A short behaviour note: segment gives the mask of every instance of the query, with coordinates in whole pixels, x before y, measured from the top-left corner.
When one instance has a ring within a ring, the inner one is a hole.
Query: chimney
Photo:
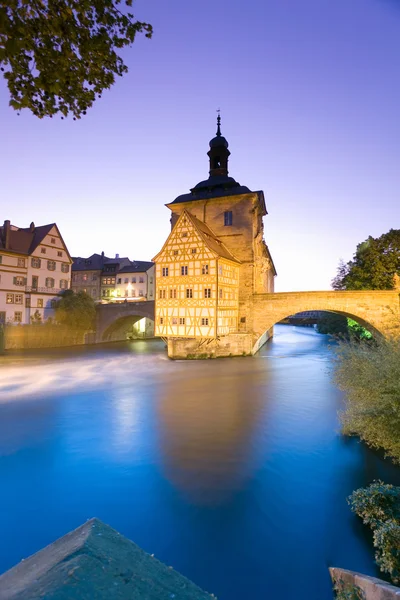
[[[104,257],[104,251],[102,251],[101,256],[103,259]]]
[[[10,226],[11,228],[10,220],[6,220],[4,221],[3,230],[4,248],[7,249],[9,248]]]
[[[35,226],[34,222],[31,222],[30,227],[29,229],[32,234],[35,230]]]
[[[115,254],[115,259],[119,259],[119,254]]]

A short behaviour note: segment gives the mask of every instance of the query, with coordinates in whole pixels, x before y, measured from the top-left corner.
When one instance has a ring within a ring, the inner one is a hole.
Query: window
[[[159,298],[164,298],[165,300],[166,296],[166,290],[164,289],[160,289],[159,292]]]
[[[204,264],[202,267],[202,274],[204,275],[208,275],[209,273],[209,266],[208,264]]]
[[[58,251],[57,254],[58,257],[62,257],[62,251]]]
[[[62,279],[60,281],[60,289],[67,289],[68,287],[68,280]]]
[[[180,325],[184,325],[185,323],[185,318],[180,318],[179,321]]]
[[[178,321],[176,317],[172,317],[172,325],[177,325]]]
[[[144,283],[144,278],[143,277],[139,277],[139,283]]]
[[[187,288],[186,291],[186,298],[192,298],[193,296],[193,290],[191,288]]]
[[[169,270],[167,266],[166,268],[162,268],[162,276],[168,276],[169,272]]]
[[[117,281],[118,284],[121,284],[122,283],[122,279],[120,278],[118,278]]]
[[[209,319],[207,318],[202,318],[201,321],[202,326],[208,326],[209,322]]]
[[[43,308],[43,299],[37,299],[37,307],[39,308]]]
[[[30,297],[26,297],[25,300],[25,307],[29,308],[31,305],[31,299]]]
[[[51,243],[54,244],[56,243],[56,241],[54,237],[51,237]]]
[[[136,277],[132,277],[132,283],[136,283]]]
[[[188,232],[186,231],[187,232],[182,232],[182,233],[181,237],[184,238],[184,237],[188,237]]]
[[[129,283],[129,278],[125,277],[127,278],[124,278],[124,282],[125,284]]]
[[[56,262],[54,261],[49,260],[48,262],[47,260],[47,269],[51,271],[54,271],[56,268]],[[88,276],[85,273],[84,278]]]
[[[96,274],[92,274],[92,281],[97,281],[97,275]]]
[[[40,268],[41,264],[41,259],[37,258],[32,258],[31,261],[31,266],[34,268]]]
[[[223,290],[221,287],[219,290],[219,298],[222,299],[223,297]]]
[[[18,258],[18,267],[25,267],[25,258]]]
[[[102,281],[103,285],[106,285],[107,281],[107,278],[103,278]]]
[[[205,288],[204,291],[204,298],[211,298],[211,289],[209,288]]]
[[[26,285],[26,282],[25,277],[21,276],[17,276],[13,278],[13,281],[14,285],[18,286],[22,286]]]
[[[139,296],[142,297],[143,297],[143,290],[139,290]]]
[[[222,275],[223,273],[223,266],[221,265],[219,265],[219,275]]]
[[[182,276],[187,275],[188,275],[188,266],[181,266],[181,274]]]
[[[87,281],[88,280],[88,276],[87,273],[84,273],[82,279],[83,281]]]
[[[46,254],[46,248],[42,247],[41,248],[41,252],[42,254]]]
[[[246,323],[246,317],[241,317],[240,322],[242,323]]]
[[[66,263],[62,263],[61,266],[61,271],[64,273],[68,273],[69,271],[70,265]]]
[[[23,295],[21,294],[15,294],[15,304],[23,304]]]
[[[178,252],[178,250],[174,250],[173,253],[174,255],[178,255],[179,250]]]
[[[51,302],[51,308],[55,308],[57,303],[57,300],[56,299],[52,299]],[[86,293],[86,289],[82,290]]]
[[[93,297],[97,297],[96,289],[94,287],[91,291],[91,293]]]
[[[164,318],[162,317],[160,317],[159,320],[160,325],[163,325],[164,321]]]
[[[0,265],[2,262],[2,255],[0,255]]]
[[[198,251],[197,250],[196,248],[192,248],[191,251],[192,254],[194,254]]]
[[[14,322],[19,323],[23,322],[22,321],[22,313],[21,311],[18,311],[14,312]]]
[[[54,284],[55,280],[52,278],[46,278],[45,283],[45,287],[50,288],[54,288]]]
[[[224,226],[231,226],[232,224],[232,211],[225,211],[224,214]]]
[[[128,297],[128,292],[130,291],[126,290],[125,291],[125,297]]]
[[[11,304],[14,303],[14,294],[8,293],[6,295],[6,302],[7,304]]]
[[[152,284],[153,284],[153,277],[150,277],[149,283]]]

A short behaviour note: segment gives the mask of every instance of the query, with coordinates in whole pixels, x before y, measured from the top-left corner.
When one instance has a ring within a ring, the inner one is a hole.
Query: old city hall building
[[[166,206],[171,210],[171,232],[160,252],[152,259],[156,264],[156,287],[155,334],[164,338],[168,344],[168,354],[171,358],[238,355],[250,353],[254,343],[252,329],[252,299],[254,294],[274,291],[275,268],[263,235],[263,218],[267,213],[263,191],[252,191],[228,176],[228,142],[221,134],[220,119],[218,115],[216,136],[210,141],[208,154],[210,162],[209,178],[199,183],[188,193],[180,196]]]

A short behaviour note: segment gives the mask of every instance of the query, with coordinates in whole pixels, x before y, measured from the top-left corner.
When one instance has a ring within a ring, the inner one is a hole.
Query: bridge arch
[[[400,328],[399,315],[399,292],[395,290],[389,291],[303,292],[296,292],[269,294],[254,294],[253,327],[253,344],[252,353],[257,352],[270,336],[273,326],[285,318],[298,312],[313,311],[333,312],[353,319],[377,336],[389,337],[398,334]]]
[[[96,320],[96,341],[99,342],[109,341],[117,339],[125,339],[123,333],[143,319],[146,319],[146,327],[150,321],[154,329],[154,301],[144,301],[142,302],[133,302],[104,304],[97,307]],[[123,336],[118,338],[118,335]]]

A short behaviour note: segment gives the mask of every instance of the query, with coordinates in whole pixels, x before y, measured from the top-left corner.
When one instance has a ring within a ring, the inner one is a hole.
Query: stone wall
[[[168,357],[175,359],[200,359],[250,355],[252,351],[252,338],[251,334],[234,333],[215,340],[213,339],[207,339],[201,340],[193,338],[168,338]]]
[[[330,572],[333,583],[341,589],[348,590],[358,590],[361,599],[369,600],[400,600],[400,588],[391,585],[380,579],[371,577],[355,572],[339,568],[331,567]]]

